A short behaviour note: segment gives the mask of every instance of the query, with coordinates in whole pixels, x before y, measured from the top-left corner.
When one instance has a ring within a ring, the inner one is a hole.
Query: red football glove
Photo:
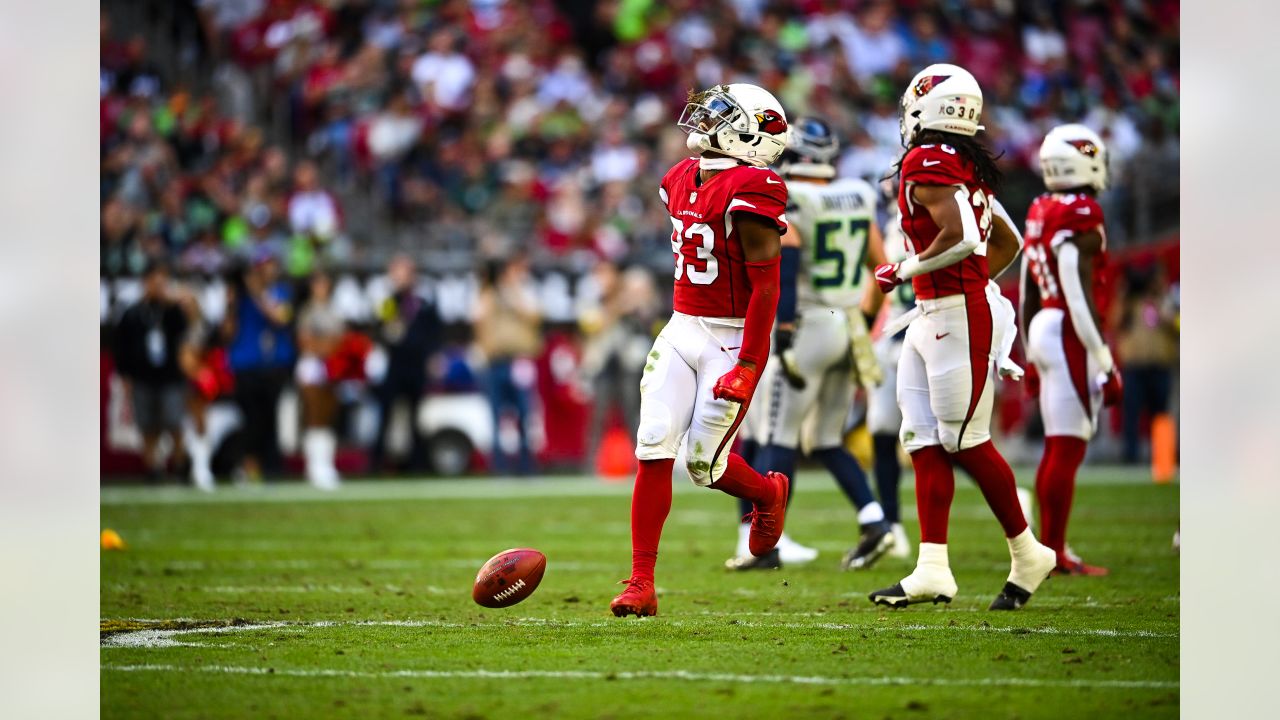
[[[1103,404],[1107,407],[1115,406],[1121,402],[1123,395],[1123,387],[1121,377],[1117,369],[1113,368],[1111,372],[1107,374],[1102,385]]]
[[[875,270],[875,279],[881,291],[886,294],[890,293],[895,287],[904,283],[904,280],[898,277],[897,273],[900,265],[896,263],[878,265]]]
[[[1024,375],[1023,380],[1027,394],[1032,399],[1038,399],[1040,391],[1040,380],[1036,366],[1032,363],[1028,363]]]
[[[735,365],[732,369],[719,378],[713,388],[713,396],[718,399],[722,399],[745,404],[752,396],[758,380],[758,374],[754,369],[741,365]]]

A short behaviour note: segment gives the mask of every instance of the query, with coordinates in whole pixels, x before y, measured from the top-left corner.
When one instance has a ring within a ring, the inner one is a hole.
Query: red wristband
[[[746,311],[741,349],[738,356],[739,360],[754,363],[758,372],[762,372],[770,353],[770,337],[775,319],[779,295],[780,273],[780,258],[776,256],[766,261],[746,263],[746,273],[751,286],[751,294]]]

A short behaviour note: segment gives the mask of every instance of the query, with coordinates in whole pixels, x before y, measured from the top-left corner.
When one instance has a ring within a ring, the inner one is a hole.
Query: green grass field
[[[606,606],[629,571],[629,485],[603,485],[593,480],[354,482],[332,496],[289,485],[200,496],[182,489],[104,488],[101,524],[119,531],[130,547],[101,560],[101,708],[103,717],[185,717],[706,718],[1175,717],[1179,699],[1179,560],[1169,544],[1178,522],[1178,486],[1153,486],[1138,472],[1089,468],[1082,476],[1071,532],[1073,547],[1088,560],[1111,567],[1109,578],[1051,578],[1022,611],[997,615],[985,609],[1007,575],[1009,555],[998,526],[971,482],[958,482],[949,549],[960,592],[950,607],[917,606],[896,612],[871,606],[865,593],[901,579],[911,562],[887,557],[870,572],[840,573],[837,561],[855,537],[854,515],[830,480],[815,472],[803,473],[787,530],[823,553],[812,565],[772,572],[730,573],[721,568],[735,541],[733,501],[720,493],[678,485],[658,564],[661,616],[615,620]],[[490,555],[515,545],[537,547],[549,556],[545,579],[533,597],[506,611],[479,608],[469,598],[475,572]],[[903,490],[909,533],[916,529],[909,482]]]

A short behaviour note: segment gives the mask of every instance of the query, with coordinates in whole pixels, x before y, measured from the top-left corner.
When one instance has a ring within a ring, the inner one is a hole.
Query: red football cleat
[[[777,544],[783,532],[789,487],[789,480],[783,473],[772,471],[763,476],[765,480],[774,484],[773,500],[765,505],[754,505],[754,510],[743,519],[750,522],[749,548],[752,555],[762,557],[771,551]]]
[[[1107,568],[1085,564],[1081,559],[1067,554],[1059,553],[1057,565],[1051,574],[1056,575],[1106,576],[1110,573]]]
[[[612,600],[610,608],[614,615],[618,617],[624,617],[628,615],[635,615],[639,617],[654,616],[658,615],[658,607],[655,587],[651,581],[633,578],[619,582],[628,585],[626,589]]]

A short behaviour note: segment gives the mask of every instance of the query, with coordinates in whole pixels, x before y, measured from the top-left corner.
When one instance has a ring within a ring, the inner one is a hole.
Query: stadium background
[[[630,2],[322,2],[214,0],[201,2],[105,2],[101,38],[101,277],[103,472],[137,474],[136,438],[113,371],[114,322],[139,292],[138,276],[150,259],[164,258],[199,299],[201,315],[216,326],[227,279],[254,257],[274,254],[302,297],[308,276],[323,266],[335,276],[335,306],[354,332],[379,337],[379,311],[389,291],[384,269],[395,253],[408,252],[421,269],[420,291],[434,302],[446,326],[444,347],[429,368],[428,400],[462,398],[443,413],[473,416],[474,465],[486,465],[487,371],[472,343],[475,301],[488,276],[528,258],[543,342],[527,357],[534,408],[528,423],[541,467],[593,467],[602,425],[630,434],[624,395],[634,389],[627,347],[646,343],[670,306],[669,223],[653,191],[662,172],[686,151],[674,122],[688,89],[741,78],[775,90],[791,118],[810,111],[831,119],[844,136],[841,172],[876,180],[886,175],[899,150],[895,100],[916,68],[942,59],[967,66],[985,87],[987,139],[1000,153],[1007,180],[1000,197],[1016,218],[1040,189],[1034,157],[1044,131],[1056,123],[1078,119],[1101,131],[1112,152],[1113,189],[1102,197],[1116,259],[1102,304],[1117,334],[1133,316],[1176,313],[1178,269],[1178,2]],[[372,381],[351,384],[340,467],[356,474],[367,468]],[[1017,388],[1002,388],[999,423],[1010,444],[1037,434],[1035,410]],[[1094,456],[1120,457],[1119,413],[1113,412]],[[297,448],[286,399],[281,438],[289,455]],[[515,433],[509,418],[500,440],[513,447]],[[1176,381],[1176,357],[1162,359]],[[613,292],[613,266],[625,270]]]

